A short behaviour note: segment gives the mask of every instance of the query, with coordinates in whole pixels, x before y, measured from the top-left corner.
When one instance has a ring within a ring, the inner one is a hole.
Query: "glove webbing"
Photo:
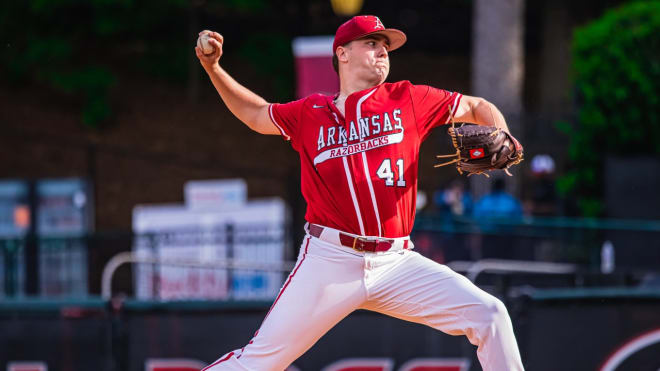
[[[456,137],[455,126],[454,115],[450,113],[450,119],[452,127],[451,134],[450,134],[453,144],[456,149],[456,153],[447,155],[437,155],[436,158],[446,158],[457,157],[450,161],[440,164],[434,165],[435,168],[452,164],[457,162],[461,160],[460,152]],[[457,169],[462,176],[462,171],[458,168]]]
[[[444,163],[434,165],[435,168],[452,164],[458,162],[462,160],[460,148],[463,146],[461,138],[461,143],[460,147],[457,140],[464,135],[456,132],[454,117],[455,116],[451,115],[450,119],[452,127],[449,130],[453,145],[456,149],[456,153],[452,154],[444,155],[436,155],[436,158],[450,158],[455,157],[454,159]],[[468,173],[468,177],[475,174],[482,174],[486,176],[486,177],[490,177],[488,173],[484,171],[473,171]],[[462,176],[463,172],[460,166],[456,166],[457,170]],[[489,135],[493,136],[498,134],[499,128],[498,131],[495,131]],[[511,175],[507,168],[505,171],[510,177]],[[494,157],[498,154],[493,154]],[[493,157],[493,161],[496,159]],[[464,125],[462,123],[461,127]]]
[[[439,167],[444,166],[458,162],[461,160],[461,155],[457,141],[457,137],[463,135],[456,133],[455,128],[455,124],[452,116],[451,122],[452,126],[450,130],[450,134],[452,141],[453,145],[456,149],[456,154],[441,155],[437,155],[436,158],[449,158],[456,157],[452,160],[448,161],[444,163],[434,165],[435,168]],[[457,169],[462,176],[462,171],[458,166]]]

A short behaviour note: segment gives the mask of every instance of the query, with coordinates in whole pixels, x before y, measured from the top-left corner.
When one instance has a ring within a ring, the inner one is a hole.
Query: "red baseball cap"
[[[406,42],[407,38],[405,34],[401,31],[396,29],[391,29],[385,28],[383,24],[377,16],[369,15],[361,15],[352,18],[340,26],[336,32],[333,44],[333,55],[336,51],[338,46],[344,45],[352,41],[370,34],[381,34],[388,38],[390,45],[388,51],[394,50],[400,47]]]

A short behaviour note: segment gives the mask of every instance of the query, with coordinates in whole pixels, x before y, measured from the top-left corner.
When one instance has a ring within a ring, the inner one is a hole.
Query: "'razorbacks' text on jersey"
[[[334,105],[333,97],[317,94],[285,104],[272,104],[269,108],[271,118],[285,139],[290,140],[294,149],[300,153],[302,192],[308,204],[306,216],[308,222],[363,236],[402,237],[410,234],[414,222],[416,201],[419,146],[433,127],[447,123],[451,115],[460,102],[461,94],[403,81],[395,83],[387,83],[351,94],[345,101],[345,118]]]

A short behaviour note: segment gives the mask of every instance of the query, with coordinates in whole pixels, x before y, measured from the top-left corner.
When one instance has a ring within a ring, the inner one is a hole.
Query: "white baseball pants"
[[[408,321],[424,324],[451,335],[466,335],[471,343],[478,346],[477,355],[484,371],[505,371],[524,370],[509,315],[502,302],[479,288],[462,275],[415,252],[401,248],[377,253],[361,253],[350,248],[330,243],[307,234],[304,238],[296,265],[285,282],[278,296],[255,336],[245,347],[226,354],[202,371],[236,370],[247,371],[282,371],[306,351],[323,335],[345,317],[357,309],[371,310]]]

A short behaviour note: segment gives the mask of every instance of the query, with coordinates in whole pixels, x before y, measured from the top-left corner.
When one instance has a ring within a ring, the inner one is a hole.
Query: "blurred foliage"
[[[252,13],[262,11],[267,8],[267,0],[225,0],[220,2],[222,2],[234,9],[240,12],[247,13]],[[221,1],[216,0],[217,3]]]
[[[0,67],[11,84],[15,86],[33,82],[73,97],[81,102],[81,121],[87,126],[96,127],[110,119],[112,113],[110,99],[111,88],[119,81],[118,67],[114,63],[117,56],[128,55],[139,65],[152,66],[151,71],[157,72],[164,68],[170,72],[180,70],[181,60],[176,47],[186,45],[186,18],[181,19],[180,14],[189,5],[187,0],[134,1],[130,0],[28,0],[4,2],[0,7],[0,34],[4,35],[6,47],[2,48]],[[168,31],[164,40],[157,32],[169,28],[180,33]],[[171,56],[162,59],[162,49],[167,49]],[[131,49],[141,51],[137,53],[131,53]],[[148,44],[150,48],[139,48]],[[178,62],[177,68],[171,68]],[[180,75],[185,76],[185,70]]]
[[[249,36],[242,45],[239,51],[242,56],[251,63],[260,75],[266,80],[270,80],[273,82],[277,100],[282,101],[290,99],[293,88],[292,84],[294,71],[293,67],[294,63],[291,48],[291,39],[284,34],[269,32],[271,33],[259,32]]]
[[[598,19],[575,30],[572,49],[574,77],[579,107],[578,124],[562,123],[557,124],[559,130],[570,136],[569,157],[573,167],[566,175],[559,179],[557,184],[559,191],[566,195],[572,192],[578,199],[578,206],[584,216],[597,216],[603,212],[602,198],[603,160],[608,155],[628,156],[645,155],[657,156],[660,152],[660,122],[658,106],[660,98],[660,1],[636,1],[611,10]]]
[[[266,0],[34,0],[0,2],[0,32],[2,43],[0,50],[0,71],[4,81],[14,88],[31,84],[50,89],[75,99],[81,106],[81,121],[87,126],[97,128],[112,118],[112,89],[121,84],[121,76],[127,76],[124,72],[137,73],[178,83],[187,82],[189,63],[197,63],[192,52],[193,38],[191,24],[193,10],[200,17],[208,18],[210,14],[203,14],[203,7],[228,18],[233,14],[264,14],[269,4]],[[255,48],[246,47],[246,53],[263,69],[270,71],[274,68],[266,63],[268,55],[284,55],[284,61],[270,59],[274,64],[291,63],[290,50],[284,54],[284,44],[290,49],[289,39],[275,35],[266,35],[269,41],[254,41]]]

